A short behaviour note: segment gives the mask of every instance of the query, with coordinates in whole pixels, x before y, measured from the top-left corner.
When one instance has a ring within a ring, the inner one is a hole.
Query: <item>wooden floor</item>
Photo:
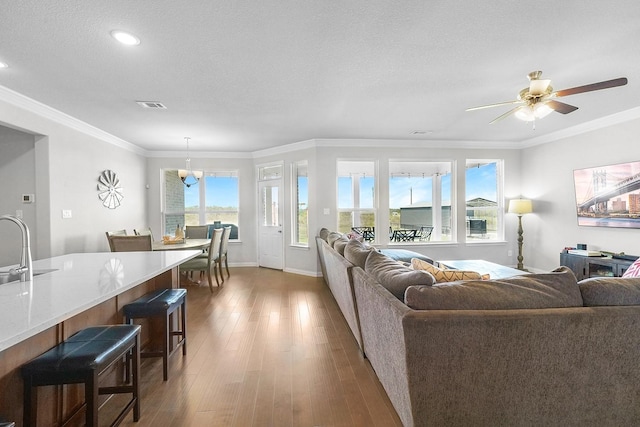
[[[142,359],[142,414],[139,423],[133,423],[130,414],[122,425],[132,426],[402,426],[400,421],[369,363],[361,353],[324,280],[259,268],[234,268],[224,285],[212,295],[206,285],[188,287],[188,354],[184,358],[179,350],[170,359],[169,381],[162,382],[161,359]]]

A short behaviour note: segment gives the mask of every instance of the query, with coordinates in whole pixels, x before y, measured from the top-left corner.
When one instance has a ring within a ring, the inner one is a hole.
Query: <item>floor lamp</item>
[[[508,212],[516,214],[518,217],[518,260],[517,269],[525,271],[523,263],[523,257],[522,253],[523,239],[522,216],[525,214],[532,212],[532,204],[531,200],[525,199],[514,199],[509,202]]]

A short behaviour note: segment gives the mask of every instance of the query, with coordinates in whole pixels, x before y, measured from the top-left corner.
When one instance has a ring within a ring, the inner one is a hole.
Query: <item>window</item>
[[[365,227],[373,231],[375,226],[376,218],[375,199],[375,163],[372,161],[338,161],[337,168],[338,174],[337,183],[338,187],[337,191],[338,201],[338,231],[342,233],[346,233],[351,231],[353,227]]]
[[[466,241],[494,241],[503,239],[503,218],[502,175],[502,160],[483,160],[467,159],[466,164],[465,184],[466,192],[465,196],[466,204]]]
[[[452,162],[448,161],[433,162],[421,161],[389,161],[389,238],[391,242],[403,242],[451,241],[453,237],[452,227],[455,208],[452,204]]]
[[[307,161],[301,161],[292,164],[293,203],[292,204],[293,209],[292,234],[292,245],[309,246],[308,219],[308,165]]]
[[[239,211],[239,189],[237,171],[211,172],[205,172],[203,177],[197,184],[187,187],[181,182],[176,170],[164,170],[164,234],[173,234],[178,226],[211,224],[218,226],[232,225],[230,239],[234,240],[238,239]]]

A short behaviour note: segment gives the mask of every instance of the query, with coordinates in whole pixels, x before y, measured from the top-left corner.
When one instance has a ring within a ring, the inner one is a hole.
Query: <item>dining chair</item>
[[[220,255],[220,251],[223,229],[214,229],[209,248],[207,258],[197,257],[185,262],[180,265],[180,272],[186,274],[195,271],[205,272],[207,275],[208,283],[211,291],[213,294],[213,287],[212,270],[218,287],[221,283],[218,277],[217,268],[218,270],[218,259]]]
[[[116,235],[114,236],[110,236],[110,243],[112,247],[112,252],[121,252],[144,251],[152,251],[152,240],[150,235],[136,236],[126,236]]]
[[[153,234],[151,229],[150,227],[146,229],[134,229],[134,234],[138,236],[142,236],[147,235],[151,236],[151,240],[154,241]]]
[[[429,241],[434,227],[432,226],[421,226],[417,236],[418,237],[420,241]]]
[[[105,232],[109,245],[111,252],[115,252],[114,251],[111,241],[111,236],[126,236],[128,232],[124,229],[121,230],[109,231]]]
[[[219,256],[217,261],[219,266],[220,276],[224,284],[224,280],[222,268],[224,262],[225,267],[227,274],[228,279],[230,275],[228,264],[227,250],[229,239],[231,232],[231,226],[227,226],[223,228],[223,232],[221,242]]]
[[[185,238],[200,239],[208,239],[208,225],[188,226],[188,224],[185,228]]]

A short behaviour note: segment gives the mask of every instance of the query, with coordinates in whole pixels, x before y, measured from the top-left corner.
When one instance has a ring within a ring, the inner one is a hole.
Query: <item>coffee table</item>
[[[438,261],[441,266],[452,269],[475,271],[481,274],[489,274],[491,279],[501,279],[518,275],[529,274],[528,272],[509,267],[483,260],[447,260],[443,261]]]

